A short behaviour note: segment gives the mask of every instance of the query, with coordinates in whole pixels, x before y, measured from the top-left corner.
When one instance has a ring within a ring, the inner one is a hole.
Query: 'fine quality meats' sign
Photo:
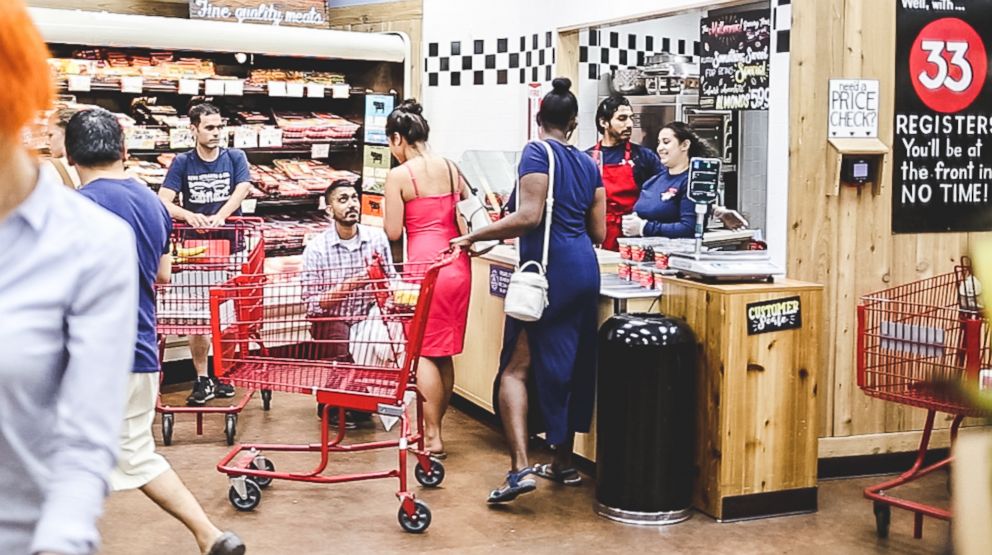
[[[992,231],[992,92],[987,84],[990,37],[985,34],[992,19],[992,0],[903,0],[897,4],[895,74],[892,209],[892,232],[897,233]]]
[[[767,110],[769,93],[770,25],[770,10],[757,10],[706,18],[701,21],[701,52],[700,63],[701,91],[701,107],[722,110]]]
[[[287,0],[268,2],[262,2],[250,0],[189,0],[190,18],[232,22],[324,28],[328,27],[326,0]]]
[[[799,328],[802,326],[800,296],[746,304],[746,311],[748,335],[752,335]]]

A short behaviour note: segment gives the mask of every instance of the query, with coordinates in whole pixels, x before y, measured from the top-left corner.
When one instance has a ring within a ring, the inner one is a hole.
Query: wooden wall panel
[[[162,16],[188,18],[189,10],[189,0],[27,0],[26,5],[33,7],[64,9],[76,9],[88,11],[105,11],[113,13]]]
[[[879,139],[891,147],[893,139],[895,36],[896,3],[873,0],[794,0],[793,4],[790,113],[789,275],[793,278],[822,283],[826,286],[824,343],[820,432],[821,437],[865,436],[863,448],[854,448],[849,440],[842,445],[844,454],[876,452],[880,433],[921,429],[925,412],[868,398],[856,386],[855,346],[856,331],[855,308],[859,297],[865,293],[951,271],[968,246],[968,234],[892,235],[891,230],[892,165],[886,164],[878,194],[870,188],[842,187],[838,196],[827,196],[833,189],[833,149],[826,144],[827,94],[829,78],[860,78],[880,80]],[[829,441],[820,443],[830,451]]]

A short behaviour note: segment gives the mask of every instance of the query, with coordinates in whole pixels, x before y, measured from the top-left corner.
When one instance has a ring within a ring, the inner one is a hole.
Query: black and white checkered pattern
[[[646,57],[663,52],[688,56],[690,64],[697,63],[700,49],[700,41],[681,38],[627,33],[603,29],[591,29],[580,34],[580,62],[582,75],[594,80],[599,78],[602,74],[622,68],[634,68],[646,65]]]
[[[772,27],[776,37],[775,53],[788,53],[790,49],[791,15],[791,0],[773,0]],[[785,6],[790,6],[787,8],[782,8]]]
[[[519,84],[551,81],[556,55],[553,33],[549,31],[529,35],[500,38],[460,40],[445,43],[429,42],[424,64],[428,87],[449,86],[495,85]]]

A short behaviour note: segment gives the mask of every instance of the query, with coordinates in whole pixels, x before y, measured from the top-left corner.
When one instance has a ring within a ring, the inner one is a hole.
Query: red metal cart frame
[[[266,276],[261,282],[244,275],[210,293],[216,373],[239,385],[314,396],[322,406],[320,443],[300,445],[270,444],[238,444],[216,466],[230,481],[229,500],[239,511],[253,510],[261,500],[261,490],[276,479],[328,484],[385,478],[399,479],[399,522],[406,532],[423,532],[431,523],[430,509],[407,489],[407,454],[416,457],[415,477],[423,486],[438,486],[444,478],[443,464],[431,458],[424,445],[422,399],[414,384],[429,309],[440,269],[455,259],[458,253],[449,250],[431,264],[390,266],[377,258],[362,266]],[[343,445],[346,433],[344,410],[367,412],[400,420],[397,439]],[[379,449],[397,449],[398,465],[391,469],[357,473],[325,475],[330,453],[349,453]],[[306,472],[277,472],[266,452],[311,452],[321,454],[316,467]],[[407,390],[416,393],[417,419],[412,423],[405,398]],[[331,410],[338,410],[337,433],[331,438]]]
[[[857,377],[859,387],[869,396],[928,410],[915,464],[898,477],[864,489],[864,496],[873,501],[878,537],[887,538],[892,506],[914,513],[914,538],[921,539],[924,516],[949,521],[952,515],[949,510],[889,495],[888,490],[911,482],[949,465],[952,457],[924,466],[937,411],[955,415],[950,432],[952,443],[965,416],[984,416],[981,412],[969,406],[959,388],[959,384],[977,384],[980,369],[989,367],[988,323],[982,312],[976,295],[977,283],[971,272],[966,256],[954,272],[915,282],[864,296],[857,308]]]
[[[173,260],[171,283],[156,286],[157,329],[160,365],[164,362],[166,335],[211,335],[209,290],[239,275],[261,275],[264,264],[264,242],[261,218],[236,217],[229,219],[225,226],[212,228],[196,228],[174,221],[170,241]],[[247,389],[237,402],[224,406],[172,406],[163,404],[160,394],[156,403],[156,411],[162,415],[161,424],[164,445],[171,445],[176,413],[196,415],[196,435],[203,435],[203,417],[207,414],[225,414],[225,434],[228,445],[234,445],[237,425],[237,416],[254,395],[255,389]],[[262,390],[263,410],[268,410],[272,392]]]

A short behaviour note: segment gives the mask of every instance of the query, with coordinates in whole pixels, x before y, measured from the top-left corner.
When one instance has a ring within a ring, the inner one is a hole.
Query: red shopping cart
[[[978,385],[980,371],[990,367],[989,328],[976,294],[979,288],[967,258],[963,256],[961,265],[953,272],[863,296],[858,307],[857,362],[859,387],[869,396],[928,410],[915,464],[898,477],[864,489],[864,496],[873,501],[877,535],[882,538],[888,535],[892,507],[914,512],[914,538],[921,539],[924,516],[950,521],[952,513],[948,510],[888,495],[888,490],[916,480],[950,464],[950,457],[924,467],[924,462],[931,437],[937,411],[955,415],[950,432],[953,441],[965,416],[982,416],[981,412],[969,406],[959,385]]]
[[[170,239],[173,262],[171,283],[156,286],[157,322],[160,361],[164,360],[166,335],[207,335],[211,334],[210,317],[210,288],[226,282],[238,275],[259,275],[263,272],[264,248],[260,218],[231,218],[224,226],[215,228],[195,228],[175,222]],[[196,415],[196,435],[203,434],[203,415],[208,414],[225,414],[225,433],[228,445],[233,445],[237,426],[237,416],[254,394],[254,389],[247,389],[237,403],[226,406],[170,406],[163,403],[160,395],[156,404],[156,411],[161,414],[163,443],[171,446],[176,413]],[[263,409],[268,410],[272,392],[262,390]]]
[[[301,445],[269,444],[239,444],[218,463],[217,470],[230,478],[229,501],[240,511],[251,511],[260,503],[262,490],[276,479],[328,484],[384,478],[398,478],[399,524],[408,532],[424,532],[432,522],[429,507],[408,491],[406,468],[408,453],[416,457],[415,477],[423,486],[438,486],[444,478],[443,464],[431,458],[424,445],[422,397],[415,389],[416,371],[430,305],[439,271],[457,257],[456,251],[447,251],[431,264],[389,266],[377,257],[365,266],[266,276],[261,282],[244,275],[211,292],[211,314],[216,373],[237,386],[259,388],[314,396],[322,406],[320,443]],[[398,467],[361,473],[325,475],[330,453],[353,453],[381,449],[398,449]],[[345,445],[345,410],[378,413],[384,424],[399,421],[398,439]],[[265,456],[270,452],[313,452],[321,455],[315,469],[305,472],[276,472],[274,463]],[[417,405],[417,420],[411,426],[406,391],[410,391]],[[337,410],[336,436],[331,437],[330,410]]]

